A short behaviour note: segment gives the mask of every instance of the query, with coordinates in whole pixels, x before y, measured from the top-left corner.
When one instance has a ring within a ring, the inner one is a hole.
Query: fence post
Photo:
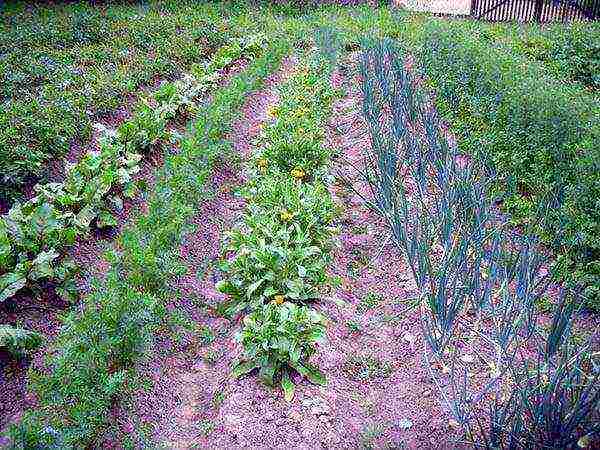
[[[534,15],[534,19],[537,23],[541,23],[543,21],[542,20],[543,0],[536,0],[535,7]]]

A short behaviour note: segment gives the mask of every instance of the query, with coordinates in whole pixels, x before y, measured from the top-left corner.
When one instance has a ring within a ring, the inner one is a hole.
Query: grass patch
[[[383,360],[375,356],[369,355],[350,355],[344,364],[342,369],[348,378],[358,381],[373,381],[378,379],[387,378],[392,374],[394,369],[392,363]]]

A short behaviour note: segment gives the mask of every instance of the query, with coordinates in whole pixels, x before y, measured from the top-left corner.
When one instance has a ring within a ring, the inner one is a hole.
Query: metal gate
[[[539,23],[557,21],[577,21],[596,20],[600,18],[600,0],[472,0],[471,7],[471,16],[478,19],[493,21],[537,22]]]

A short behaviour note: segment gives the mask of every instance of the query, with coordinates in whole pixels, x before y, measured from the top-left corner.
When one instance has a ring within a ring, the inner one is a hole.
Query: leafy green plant
[[[315,352],[315,346],[324,342],[325,336],[325,320],[322,315],[310,308],[286,302],[280,305],[273,302],[256,310],[244,318],[244,326],[238,338],[244,349],[242,360],[235,365],[232,372],[234,377],[238,377],[258,368],[261,380],[272,387],[278,380],[284,391],[286,400],[291,401],[293,397],[295,387],[290,377],[290,370],[294,369],[315,384],[326,385],[325,376],[314,366],[307,361]]]
[[[146,151],[157,145],[166,138],[167,134],[166,129],[167,124],[166,119],[162,114],[156,114],[154,107],[149,104],[147,100],[143,99],[137,106],[132,119],[123,123],[118,129],[120,139],[128,145],[132,149]]]
[[[238,311],[248,306],[257,307],[270,300],[277,294],[294,301],[305,301],[317,297],[320,287],[328,281],[325,270],[330,259],[329,252],[331,248],[333,231],[331,224],[334,213],[333,203],[325,186],[319,183],[309,184],[295,181],[288,176],[263,176],[250,183],[244,193],[249,203],[242,227],[234,229],[229,235],[227,252],[234,255],[222,264],[222,268],[230,276],[217,286],[222,292],[232,295],[236,301],[233,308]]]
[[[308,64],[299,67],[290,79],[280,87],[281,93],[285,92],[279,105],[269,111],[272,122],[266,126],[261,141],[263,145],[263,149],[257,157],[257,165],[262,160],[268,161],[267,171],[278,170],[299,179],[319,177],[317,170],[323,169],[329,157],[329,151],[323,146],[324,134],[321,125],[330,114],[332,101],[335,94],[327,79],[320,73]]]
[[[319,247],[312,244],[312,237],[297,225],[288,226],[280,223],[278,216],[257,223],[249,215],[247,219],[248,229],[235,229],[230,234],[229,249],[236,252],[232,258],[222,264],[222,269],[228,273],[228,278],[218,284],[218,288],[221,292],[231,295],[234,300],[233,311],[240,311],[248,307],[257,308],[278,294],[295,301],[306,301],[317,297],[321,287],[327,282],[326,268],[331,257]],[[256,224],[261,228],[255,228],[251,226]]]
[[[5,324],[0,324],[0,348],[3,348],[15,356],[18,356],[24,352],[35,350],[37,348],[41,345],[43,338],[39,333],[12,326]]]

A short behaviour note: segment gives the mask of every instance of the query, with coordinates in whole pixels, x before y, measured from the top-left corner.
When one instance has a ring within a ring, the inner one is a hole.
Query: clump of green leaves
[[[269,110],[269,114],[272,120],[265,129],[262,139],[263,148],[257,158],[270,162],[266,170],[278,170],[301,178],[305,177],[314,178],[321,176],[329,158],[329,151],[324,146],[324,132],[321,126],[331,112],[331,106],[335,93],[326,77],[309,64],[300,65],[287,82],[283,84],[280,90],[282,94],[282,100],[278,106]]]
[[[315,352],[315,345],[323,343],[325,338],[325,320],[323,316],[311,308],[286,302],[280,305],[272,302],[256,310],[244,318],[244,327],[238,337],[244,348],[244,353],[241,361],[234,366],[233,375],[237,377],[259,368],[259,376],[267,385],[274,385],[278,380],[284,391],[286,400],[291,401],[294,393],[294,385],[290,378],[290,368],[295,370],[308,378],[311,382],[322,385],[326,384],[325,376],[316,368],[307,361]]]
[[[271,176],[259,179],[247,192],[249,203],[242,225],[230,232],[227,250],[234,256],[221,265],[229,277],[218,285],[219,290],[232,296],[235,300],[234,309],[239,311],[249,306],[256,308],[279,294],[294,301],[306,301],[317,297],[320,289],[328,280],[326,268],[330,260],[329,252],[332,242],[333,203],[325,186],[319,183],[311,184],[300,183],[286,176]]]
[[[0,325],[0,348],[4,348],[14,356],[19,356],[21,353],[34,350],[41,345],[43,338],[39,333],[8,325]]]

